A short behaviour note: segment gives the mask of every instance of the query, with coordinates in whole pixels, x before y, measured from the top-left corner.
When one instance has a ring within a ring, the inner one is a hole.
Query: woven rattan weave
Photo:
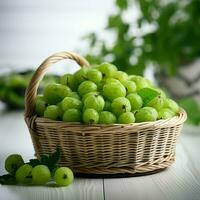
[[[89,66],[89,63],[82,57],[74,53],[65,52],[61,52],[53,55],[46,59],[39,67],[34,74],[26,91],[25,100],[25,120],[29,129],[36,155],[38,157],[42,154],[48,154],[54,151],[57,145],[61,148],[63,153],[60,163],[61,165],[71,167],[73,171],[77,173],[96,174],[117,174],[128,173],[132,174],[137,173],[144,173],[168,167],[175,161],[175,151],[177,138],[181,131],[182,126],[186,118],[186,114],[184,110],[181,110],[178,116],[165,120],[160,120],[153,122],[134,123],[127,125],[114,124],[110,125],[102,125],[98,124],[94,125],[87,125],[79,123],[69,123],[51,120],[35,116],[34,111],[34,102],[38,87],[41,80],[46,72],[48,67],[61,60],[66,59],[70,59],[75,61],[81,66]]]

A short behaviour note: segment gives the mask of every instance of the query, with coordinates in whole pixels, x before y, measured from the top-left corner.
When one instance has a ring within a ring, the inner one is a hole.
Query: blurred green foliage
[[[0,101],[6,104],[7,108],[12,109],[23,109],[24,107],[24,97],[26,88],[33,74],[33,71],[29,71],[28,69],[28,71],[20,72],[11,72],[7,74],[4,74],[0,76]],[[39,90],[41,90],[46,84],[57,81],[58,79],[58,77],[54,75],[46,75],[42,81],[39,87]]]
[[[179,105],[185,109],[187,113],[188,117],[188,118],[187,122],[191,124],[198,125],[200,125],[200,108],[198,104],[194,99],[190,98],[184,98],[179,101]]]
[[[200,55],[200,0],[172,0],[168,1],[160,0],[115,0],[115,4],[116,10],[114,14],[110,15],[107,21],[106,31],[112,34],[113,42],[108,45],[108,41],[99,37],[96,33],[89,33],[86,38],[89,42],[89,53],[87,53],[86,58],[92,63],[100,63],[105,61],[109,61],[117,65],[119,69],[128,72],[128,73],[143,74],[145,68],[150,64],[163,69],[169,74],[175,74],[178,68],[183,65],[191,62]],[[125,17],[127,14],[131,15],[133,2],[139,12],[137,19],[128,22]],[[146,26],[150,27],[148,32],[146,30]],[[135,33],[132,29],[138,30]]]
[[[89,50],[85,56],[91,64],[101,63],[106,61],[111,62],[116,65],[119,69],[127,72],[127,73],[143,75],[144,71],[149,65],[153,65],[158,72],[161,71],[168,75],[175,75],[178,68],[186,64],[193,62],[196,58],[200,56],[200,1],[198,0],[144,0],[115,0],[115,10],[113,14],[108,17],[107,24],[104,32],[110,34],[112,42],[102,38],[96,33],[91,33],[86,36],[86,38],[89,44]],[[180,104],[188,113],[188,122],[195,124],[200,124],[200,108],[193,98],[188,98],[180,100]],[[127,20],[127,15],[132,16],[132,21]],[[135,14],[134,11],[138,11],[138,16],[134,19]],[[136,10],[132,7],[136,5]]]

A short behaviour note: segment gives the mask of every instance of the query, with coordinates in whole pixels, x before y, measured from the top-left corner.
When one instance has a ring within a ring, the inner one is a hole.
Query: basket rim
[[[92,129],[96,128],[99,129],[99,128],[104,129],[112,129],[112,128],[116,130],[119,128],[122,129],[120,128],[132,129],[133,127],[138,130],[146,129],[151,128],[153,129],[158,128],[162,128],[171,127],[182,124],[186,121],[187,117],[187,113],[186,112],[182,107],[180,111],[178,114],[178,115],[168,119],[163,120],[159,120],[146,122],[137,122],[129,124],[85,124],[78,122],[68,122],[53,120],[42,117],[37,117],[39,116],[34,115],[30,117],[25,117],[25,120],[30,128],[34,128],[35,124],[43,124],[51,126],[51,127],[58,126],[62,129],[62,128],[73,127],[78,127],[84,129],[86,128],[91,130]]]

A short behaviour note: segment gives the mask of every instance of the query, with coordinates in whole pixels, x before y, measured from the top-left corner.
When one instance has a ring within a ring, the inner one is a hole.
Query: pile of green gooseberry
[[[164,91],[152,84],[151,81],[141,76],[135,75],[129,75],[122,71],[118,71],[115,65],[108,63],[102,63],[102,64],[89,67],[83,67],[73,74],[66,74],[61,77],[59,83],[48,84],[44,89],[43,94],[37,95],[35,102],[35,112],[37,116],[47,118],[53,120],[60,120],[66,122],[79,122],[87,124],[128,124],[136,122],[145,122],[171,118],[175,116],[179,113],[180,109],[177,103],[173,100],[167,97]]]
[[[70,185],[73,181],[74,177],[73,173],[71,169],[67,167],[59,167],[52,171],[49,170],[48,166],[40,164],[33,167],[29,164],[28,163],[24,163],[24,161],[21,155],[17,154],[11,154],[6,158],[5,163],[5,168],[9,175],[15,178],[16,182],[16,184],[29,185],[45,185],[49,183],[49,182],[53,182],[58,186],[66,186]]]

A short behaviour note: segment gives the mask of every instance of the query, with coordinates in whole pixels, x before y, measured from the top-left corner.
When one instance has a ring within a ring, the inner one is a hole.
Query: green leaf
[[[16,178],[13,176],[9,174],[5,174],[5,175],[0,176],[0,184],[5,185],[16,185],[17,183]]]
[[[52,154],[50,154],[47,161],[48,161],[47,164],[47,165],[51,171],[52,170],[55,168],[56,168],[61,156],[61,149],[57,147],[55,152]]]
[[[123,24],[122,20],[121,15],[113,15],[108,18],[108,23],[107,27],[110,28],[114,28],[118,29],[121,25],[122,24]]]
[[[124,10],[128,8],[128,0],[116,0],[116,5],[122,10]]]
[[[58,147],[57,147],[55,152],[51,154],[47,155],[42,155],[41,154],[40,159],[30,159],[28,165],[29,163],[32,167],[36,167],[34,166],[41,164],[41,165],[45,165],[50,169],[48,170],[53,171],[57,166],[61,156],[61,149]]]
[[[196,125],[200,124],[200,108],[197,102],[192,98],[184,98],[179,101],[179,105],[186,110],[188,117],[187,122],[191,124]]]
[[[42,163],[37,159],[30,159],[28,164],[29,164],[33,167],[34,167],[38,165]]]
[[[153,99],[159,95],[160,93],[150,88],[142,88],[142,89],[138,91],[138,94],[142,97],[144,105],[146,105]]]
[[[158,70],[160,68],[165,71],[170,75],[175,75],[180,67],[193,62],[200,54],[200,11],[199,13],[200,2],[196,0],[191,0],[184,4],[177,0],[171,1],[166,1],[164,4],[162,1],[142,0],[135,1],[131,0],[115,0],[115,12],[108,17],[107,22],[107,27],[106,32],[110,33],[114,36],[112,42],[107,49],[108,49],[113,56],[112,62],[121,70],[126,71],[130,73],[135,71],[136,74],[142,74],[147,66],[148,68],[148,63],[154,63]],[[108,52],[103,50],[103,46],[98,44],[99,39],[97,34],[97,37],[90,36],[89,41],[93,45],[85,55],[93,60],[97,60],[104,62]],[[142,33],[140,37],[144,42],[140,45],[142,52],[139,56],[136,68],[129,61],[134,54],[130,49],[134,50],[138,45],[129,41],[129,37],[134,37],[138,36],[133,31],[135,28]],[[139,10],[140,14],[137,19],[127,22],[123,16],[129,15],[131,1],[135,4]],[[148,24],[154,29],[147,31],[143,31]],[[108,47],[106,38],[101,38],[101,39]],[[95,59],[93,58],[94,54],[95,51]]]

